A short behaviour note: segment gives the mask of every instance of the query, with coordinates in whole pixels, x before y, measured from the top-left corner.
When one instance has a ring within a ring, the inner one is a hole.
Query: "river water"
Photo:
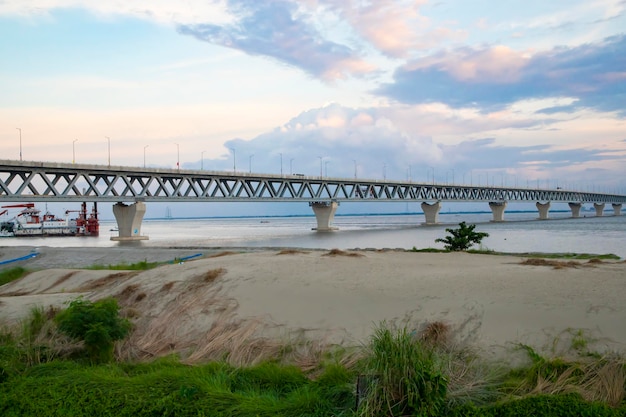
[[[612,210],[608,210],[603,217],[595,217],[594,213],[587,212],[573,220],[569,211],[551,212],[549,220],[537,220],[537,212],[507,212],[503,223],[491,223],[492,213],[442,213],[439,217],[440,224],[427,226],[422,224],[425,217],[421,214],[374,215],[352,215],[336,216],[333,225],[340,230],[332,232],[316,232],[311,229],[317,225],[314,216],[289,217],[254,217],[175,219],[145,219],[142,225],[142,234],[149,236],[149,240],[131,243],[139,247],[208,247],[212,248],[255,247],[281,248],[286,247],[332,249],[381,248],[443,248],[435,239],[446,236],[445,228],[455,227],[462,221],[477,225],[476,230],[489,233],[489,237],[483,240],[482,248],[505,252],[569,252],[602,254],[612,253],[626,259],[626,216],[612,216]],[[100,237],[0,238],[0,246],[101,247],[112,247],[130,244],[111,241],[109,237],[117,235],[115,221],[101,221]]]

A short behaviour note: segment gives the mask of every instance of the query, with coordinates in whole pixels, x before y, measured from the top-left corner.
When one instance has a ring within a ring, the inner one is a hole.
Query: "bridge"
[[[541,189],[427,183],[416,183],[409,181],[385,181],[362,179],[330,178],[325,176],[275,175],[217,171],[168,169],[26,161],[0,160],[0,202],[68,201],[87,202],[112,202],[120,236],[113,240],[133,240],[148,239],[140,233],[146,202],[198,201],[211,202],[307,202],[315,213],[318,231],[334,230],[331,223],[340,202],[420,202],[427,224],[436,224],[442,202],[486,202],[491,209],[494,221],[503,221],[507,202],[535,202],[540,219],[547,219],[551,202],[568,202],[573,217],[579,217],[582,204],[592,203],[598,216],[602,216],[605,204],[611,204],[615,215],[620,215],[622,205],[626,200],[626,195],[609,194],[558,189]]]

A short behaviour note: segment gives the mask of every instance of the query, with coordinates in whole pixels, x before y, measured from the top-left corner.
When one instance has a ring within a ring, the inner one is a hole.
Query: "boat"
[[[80,210],[66,210],[64,218],[59,218],[47,211],[43,214],[36,208],[34,203],[27,203],[2,206],[1,208],[5,211],[0,212],[0,216],[8,215],[8,209],[15,208],[21,208],[22,210],[12,218],[4,220],[0,222],[0,237],[25,237],[34,236],[38,237],[47,236],[99,236],[99,223],[97,209],[97,203],[94,203],[91,213],[87,214],[87,205],[83,202]],[[70,213],[74,212],[79,214],[76,218],[70,218]]]

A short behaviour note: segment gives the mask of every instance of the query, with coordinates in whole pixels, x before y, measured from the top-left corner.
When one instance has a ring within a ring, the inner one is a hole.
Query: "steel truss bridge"
[[[463,185],[413,183],[408,181],[386,181],[293,175],[271,175],[192,170],[181,170],[41,162],[0,160],[0,201],[20,202],[25,201],[144,202],[173,201],[308,202],[403,202],[410,201],[433,202],[530,202],[534,201],[621,204],[626,202],[626,195],[620,195],[578,191]]]

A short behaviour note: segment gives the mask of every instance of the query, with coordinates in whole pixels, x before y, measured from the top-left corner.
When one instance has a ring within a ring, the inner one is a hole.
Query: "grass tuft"
[[[329,256],[333,257],[336,256],[357,257],[361,257],[365,256],[361,253],[344,251],[339,249],[331,249],[330,251],[322,255],[323,256]]]
[[[21,278],[28,274],[28,271],[24,268],[19,266],[0,271],[0,285],[3,285]]]

